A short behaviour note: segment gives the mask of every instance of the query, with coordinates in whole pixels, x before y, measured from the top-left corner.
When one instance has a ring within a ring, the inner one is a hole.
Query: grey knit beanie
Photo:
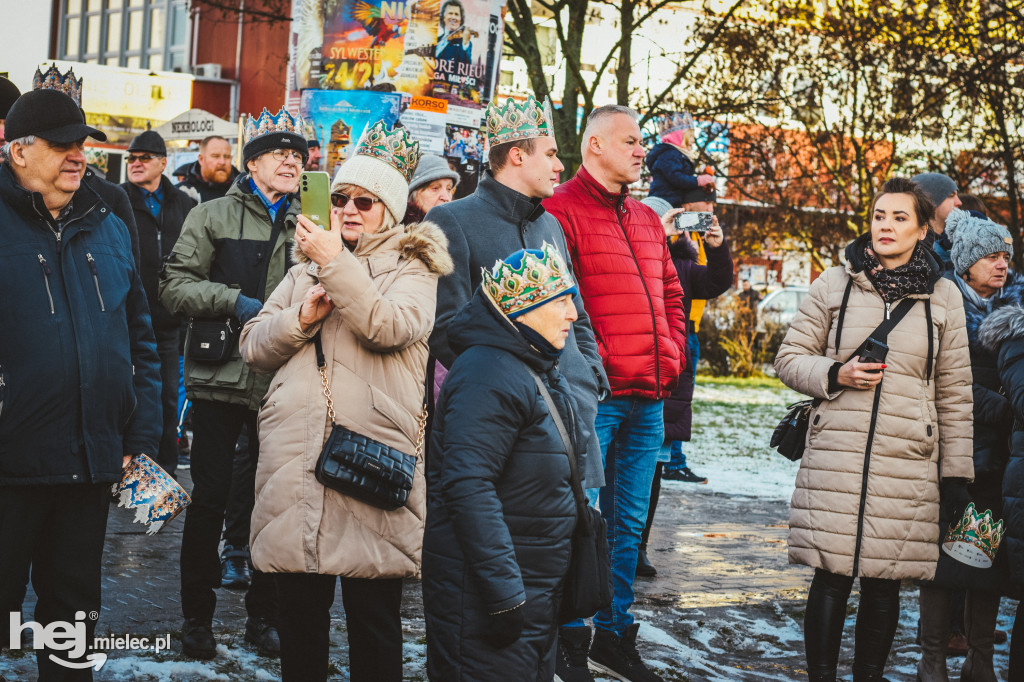
[[[977,261],[993,253],[1008,252],[1012,259],[1013,249],[1012,238],[1007,228],[990,220],[977,218],[960,209],[954,209],[946,219],[945,231],[952,242],[951,258],[956,274],[962,277]]]
[[[665,199],[655,196],[649,196],[640,201],[655,211],[660,217],[665,217],[663,216],[674,207]]]
[[[451,179],[457,187],[460,177],[455,171],[451,170],[446,160],[438,156],[425,154],[420,159],[409,185],[409,194],[439,179]]]
[[[952,194],[958,191],[958,187],[954,181],[946,175],[939,173],[923,173],[910,178],[929,198],[936,207]]]

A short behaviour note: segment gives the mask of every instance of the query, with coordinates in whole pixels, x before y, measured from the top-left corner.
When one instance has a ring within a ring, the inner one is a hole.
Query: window
[[[63,60],[89,62],[157,70],[182,70],[186,68],[189,25],[188,18],[187,0],[62,0],[62,14],[59,57]]]

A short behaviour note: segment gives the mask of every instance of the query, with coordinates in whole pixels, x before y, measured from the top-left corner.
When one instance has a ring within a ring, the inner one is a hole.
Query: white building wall
[[[30,90],[33,75],[37,67],[47,59],[49,52],[52,6],[50,0],[33,0],[27,4],[24,0],[0,0],[0,15],[12,19],[4,33],[3,47],[0,51],[0,72],[9,72],[9,77],[22,92]]]

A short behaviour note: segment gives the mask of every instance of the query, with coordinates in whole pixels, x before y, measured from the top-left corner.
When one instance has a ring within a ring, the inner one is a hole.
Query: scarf
[[[513,323],[516,328],[529,344],[542,356],[549,359],[557,360],[564,349],[557,349],[538,332],[528,325],[512,320]]]
[[[888,303],[894,302],[910,294],[924,294],[929,292],[931,271],[923,254],[923,246],[920,242],[916,245],[909,261],[905,264],[893,269],[884,268],[875,255],[869,242],[864,248],[864,263],[865,273],[884,301]]]

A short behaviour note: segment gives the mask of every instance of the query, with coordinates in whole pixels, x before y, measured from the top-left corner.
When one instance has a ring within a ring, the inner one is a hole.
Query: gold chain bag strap
[[[425,406],[420,415],[415,455],[411,455],[336,423],[332,396],[327,376],[326,363],[319,331],[313,338],[317,362],[332,429],[315,466],[315,478],[324,486],[375,507],[390,511],[405,505],[413,485],[417,456],[423,453],[427,415]]]

